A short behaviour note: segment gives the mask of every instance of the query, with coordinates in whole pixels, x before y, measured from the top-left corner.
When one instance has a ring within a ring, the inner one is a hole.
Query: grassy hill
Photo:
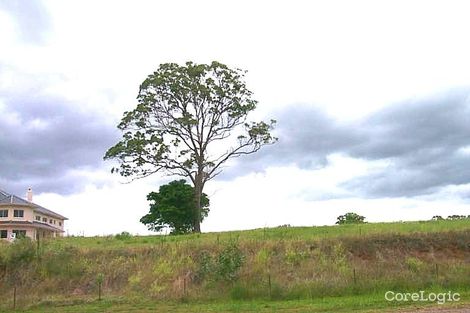
[[[136,312],[148,312],[157,305],[164,312],[178,308],[181,312],[202,311],[226,312],[233,311],[272,311],[279,307],[296,312],[299,307],[307,311],[333,310],[338,311],[354,308],[386,308],[414,304],[384,301],[384,293],[389,290],[404,292],[426,291],[431,292],[452,291],[461,293],[461,304],[470,302],[470,220],[367,224],[315,227],[283,227],[243,231],[177,236],[147,236],[71,237],[40,243],[21,242],[0,247],[0,288],[10,292],[3,293],[0,302],[0,309],[8,310],[12,306],[13,288],[17,287],[18,305],[30,312],[54,311],[61,312],[132,311],[129,307],[137,307]],[[100,280],[104,297],[104,301],[96,301]],[[17,260],[13,266],[11,260]]]

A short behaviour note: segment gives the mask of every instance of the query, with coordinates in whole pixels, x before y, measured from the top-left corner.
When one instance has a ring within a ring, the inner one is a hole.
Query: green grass
[[[379,309],[394,309],[402,306],[413,307],[416,303],[390,303],[383,300],[384,291],[416,292],[420,290],[453,291],[462,293],[462,304],[468,305],[470,300],[470,220],[389,223],[312,227],[282,227],[240,231],[173,236],[93,237],[70,237],[42,242],[39,251],[35,244],[24,242],[25,246],[13,244],[0,247],[0,289],[5,291],[0,299],[0,312],[11,312],[12,283],[18,283],[18,308],[24,312],[303,312],[375,312]],[[18,278],[9,277],[8,257],[32,250],[27,263],[17,264]],[[104,301],[97,301],[97,277],[103,277]]]
[[[117,239],[113,236],[97,237],[69,237],[63,238],[57,241],[58,244],[62,244],[72,245],[76,247],[105,249],[109,248],[131,246],[135,247],[178,242],[210,243],[235,239],[248,241],[267,240],[311,240],[332,238],[357,237],[366,237],[371,235],[392,234],[433,233],[438,232],[468,230],[470,229],[470,219],[465,219],[461,220],[420,221],[412,222],[378,223],[355,224],[328,226],[306,227],[288,227],[266,228],[242,231],[218,232],[185,235],[171,236],[156,235],[152,236],[134,236],[128,239],[122,240]]]
[[[198,312],[212,312],[216,313],[235,312],[289,312],[293,313],[310,312],[356,312],[360,313],[384,311],[389,312],[396,312],[403,309],[408,309],[432,307],[455,308],[470,307],[470,292],[461,293],[461,301],[442,305],[434,303],[401,302],[402,303],[385,301],[383,293],[378,293],[363,295],[336,297],[329,297],[314,299],[290,301],[229,301],[195,302],[189,303],[171,301],[161,302],[138,297],[130,298],[109,298],[101,301],[93,300],[76,299],[72,300],[41,303],[28,308],[18,309],[17,312],[32,313],[40,313],[44,312],[53,313],[124,312],[138,313],[163,312],[175,312],[179,313]],[[0,312],[11,312],[11,310],[0,310]]]

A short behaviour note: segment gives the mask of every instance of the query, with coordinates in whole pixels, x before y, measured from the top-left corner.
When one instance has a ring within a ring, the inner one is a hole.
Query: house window
[[[14,217],[24,217],[24,210],[14,210]]]
[[[0,230],[0,238],[7,238],[8,234],[8,231],[6,230]]]
[[[0,217],[8,217],[8,210],[0,210]]]
[[[62,226],[62,222],[59,222],[59,226]]]
[[[26,230],[13,230],[13,233],[16,234],[16,238],[21,238],[26,237]]]
[[[56,224],[56,220],[53,220],[53,224],[55,225]]]
[[[44,223],[47,223],[47,218],[44,217],[42,220]]]
[[[41,217],[40,216],[36,216],[36,221],[41,221]]]
[[[51,220],[50,218],[49,223],[52,224],[52,219]]]

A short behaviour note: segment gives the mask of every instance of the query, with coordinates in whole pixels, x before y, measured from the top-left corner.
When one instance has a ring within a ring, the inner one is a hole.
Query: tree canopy
[[[118,160],[119,166],[111,170],[131,179],[142,178],[162,171],[168,174],[186,177],[191,181],[194,187],[195,214],[193,222],[195,231],[200,233],[201,196],[205,183],[219,174],[222,166],[228,159],[257,152],[263,145],[274,143],[277,139],[270,134],[276,121],[260,122],[247,121],[248,114],[256,108],[257,101],[252,98],[252,92],[248,90],[244,81],[245,71],[230,68],[218,62],[207,64],[197,64],[188,61],[183,67],[173,62],[163,64],[141,84],[137,98],[138,102],[136,109],[125,113],[118,127],[123,133],[122,140],[108,150],[103,158]]]
[[[195,211],[194,192],[194,188],[185,182],[185,180],[176,180],[164,185],[159,188],[159,192],[152,192],[147,195],[147,200],[151,201],[149,213],[142,217],[140,221],[147,226],[149,230],[155,231],[159,231],[165,228],[169,228],[172,234],[182,234],[194,231],[193,219],[193,215]],[[201,199],[201,208],[200,223],[209,214],[209,200],[206,194],[203,193]]]
[[[352,212],[351,212],[340,216],[338,216],[336,224],[340,225],[345,224],[356,224],[365,223],[365,217]]]

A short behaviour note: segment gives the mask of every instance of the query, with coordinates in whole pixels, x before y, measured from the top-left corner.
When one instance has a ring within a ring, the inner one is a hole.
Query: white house
[[[64,221],[68,219],[61,215],[36,204],[32,202],[33,193],[30,187],[27,192],[26,200],[19,197],[0,190],[0,238],[6,240],[11,240],[16,237],[25,236],[34,239],[48,238],[62,236],[64,232]]]

